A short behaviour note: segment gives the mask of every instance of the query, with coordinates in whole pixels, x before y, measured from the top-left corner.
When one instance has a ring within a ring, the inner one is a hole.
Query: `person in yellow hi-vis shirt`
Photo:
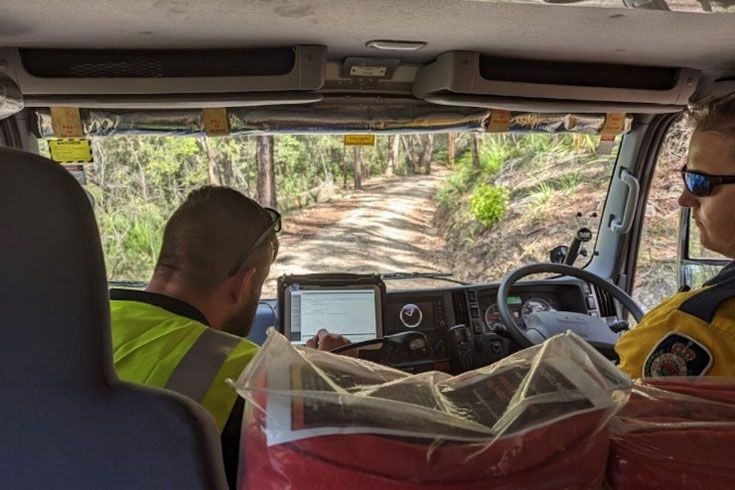
[[[277,211],[262,207],[237,191],[224,187],[205,186],[192,192],[171,217],[165,227],[161,250],[152,278],[145,291],[118,289],[110,290],[114,365],[121,379],[177,391],[202,404],[214,418],[220,430],[226,474],[231,488],[236,484],[243,402],[224,380],[238,377],[259,348],[244,338],[253,323],[263,285],[278,251],[277,233],[282,225]],[[350,343],[344,337],[322,330],[306,344],[321,350],[328,350]]]
[[[621,361],[619,367],[633,378],[659,376],[698,376],[702,375],[735,376],[735,261],[731,263],[700,289],[679,292],[646,314],[640,324],[622,336],[615,347]],[[700,232],[702,246],[735,260],[735,162],[735,93],[706,104],[702,111],[694,114],[696,125],[690,144],[687,164],[681,171],[685,187],[678,201],[681,206],[690,208],[694,220]]]

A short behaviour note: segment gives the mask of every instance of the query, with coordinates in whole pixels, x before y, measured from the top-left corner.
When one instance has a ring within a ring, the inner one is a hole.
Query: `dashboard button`
[[[473,333],[476,335],[481,335],[483,332],[483,327],[482,323],[478,320],[474,320],[472,321],[472,325]]]
[[[596,309],[596,305],[595,298],[594,296],[588,296],[586,299],[588,308],[592,309]]]

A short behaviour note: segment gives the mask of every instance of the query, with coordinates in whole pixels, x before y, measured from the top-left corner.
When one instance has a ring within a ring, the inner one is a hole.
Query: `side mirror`
[[[564,263],[566,257],[570,249],[566,246],[562,245],[556,247],[549,252],[549,256],[550,262],[555,263]]]

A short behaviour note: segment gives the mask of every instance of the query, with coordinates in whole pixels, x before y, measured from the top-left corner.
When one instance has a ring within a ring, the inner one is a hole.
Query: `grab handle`
[[[632,227],[634,217],[640,192],[640,184],[637,178],[625,168],[622,168],[620,178],[624,184],[628,185],[628,193],[622,218],[618,218],[613,215],[610,226],[610,229],[615,233],[622,235],[629,233]]]

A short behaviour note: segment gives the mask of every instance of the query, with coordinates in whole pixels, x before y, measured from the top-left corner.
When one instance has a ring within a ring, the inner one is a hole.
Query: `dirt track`
[[[433,228],[432,221],[436,205],[433,198],[447,173],[439,167],[431,176],[378,178],[368,181],[362,191],[354,191],[342,198],[293,212],[284,217],[279,256],[264,287],[263,297],[275,297],[276,277],[286,273],[346,272],[440,272],[448,270],[443,255],[444,243]]]

